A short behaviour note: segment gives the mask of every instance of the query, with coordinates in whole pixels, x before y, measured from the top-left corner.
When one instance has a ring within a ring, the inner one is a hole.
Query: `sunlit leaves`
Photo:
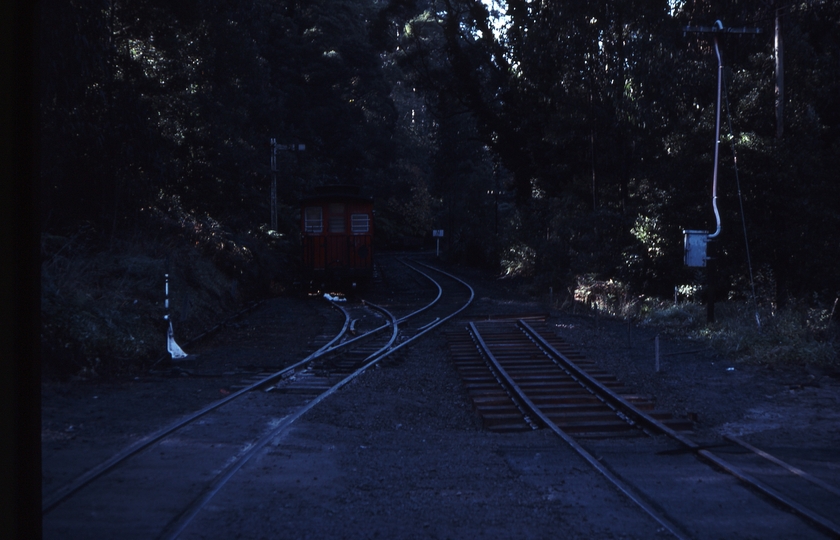
[[[648,256],[652,259],[660,258],[666,254],[666,248],[668,244],[664,236],[658,219],[654,217],[639,215],[636,219],[635,223],[630,232],[644,247]]]

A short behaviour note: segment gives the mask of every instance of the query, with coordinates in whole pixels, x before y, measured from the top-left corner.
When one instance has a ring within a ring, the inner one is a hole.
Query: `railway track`
[[[294,422],[375,364],[399,354],[403,349],[461,312],[471,303],[474,294],[470,286],[456,277],[414,262],[403,263],[414,278],[399,281],[423,283],[422,287],[410,287],[410,297],[396,295],[386,307],[363,302],[352,306],[334,305],[344,314],[342,329],[324,345],[305,358],[277,372],[258,375],[228,396],[144,437],[47,497],[42,506],[45,536],[57,538],[75,537],[176,538],[188,527],[192,520],[242,467],[285,432]],[[364,319],[378,322],[359,329],[356,323]]]
[[[507,389],[512,383],[566,432],[591,436],[639,433],[639,426],[587,385],[584,380],[551,351],[558,351],[574,362],[600,384],[673,429],[691,430],[691,422],[675,419],[669,413],[655,410],[651,398],[630,393],[616,378],[576,351],[566,342],[550,333],[539,321],[528,321],[534,325],[534,331],[551,345],[552,349],[541,348],[528,333],[522,331],[515,321],[493,321],[488,323],[471,323],[470,328],[449,332],[450,353],[459,370],[484,426],[491,431],[524,431],[536,427],[532,414],[522,402],[521,397]],[[499,366],[511,377],[509,381],[503,380]],[[495,366],[490,358],[497,360],[499,367]]]
[[[45,538],[149,538],[206,537],[208,529],[209,506],[218,519],[219,505],[238,503],[228,482],[236,477],[240,486],[261,474],[281,446],[299,444],[300,438],[286,435],[293,423],[374,365],[396,364],[414,340],[449,320],[472,302],[473,291],[454,278],[413,262],[404,262],[415,269],[404,275],[393,263],[382,271],[381,280],[390,292],[377,297],[375,303],[349,302],[336,305],[341,331],[312,340],[315,353],[278,371],[269,365],[242,367],[233,372],[240,377],[230,396],[148,436],[82,477],[74,489],[52,492],[45,501]],[[719,508],[739,500],[730,493],[706,496],[714,505],[693,498],[701,487],[696,478],[723,477],[700,461],[725,469],[789,511],[803,517],[828,536],[840,537],[831,520],[838,504],[831,486],[792,466],[781,466],[737,439],[700,444],[689,439],[690,424],[655,409],[650,398],[634,394],[543,326],[544,316],[472,316],[461,321],[471,329],[448,333],[449,348],[485,427],[510,445],[517,433],[547,426],[657,523],[659,528],[678,538],[738,537],[746,529],[733,522],[731,535],[706,535],[702,519],[737,520],[737,510]],[[465,478],[456,483],[447,480],[452,495],[481,494]],[[426,439],[411,459],[422,462],[426,454]],[[771,520],[764,531],[790,531]],[[672,482],[669,497],[653,484]],[[512,462],[522,461],[513,450],[500,450]],[[432,459],[426,469],[413,471],[424,478],[435,465]],[[364,439],[355,451],[363,453],[372,451]],[[401,484],[414,484],[414,476],[405,475]],[[268,509],[269,515],[283,515],[283,508]],[[815,488],[823,506],[813,507]],[[563,482],[566,476],[559,475],[545,482]],[[445,460],[461,452],[456,444]],[[414,404],[396,397],[403,409]],[[639,461],[629,448],[647,456]],[[797,492],[811,499],[797,503]],[[477,476],[494,474],[482,468]],[[652,475],[649,462],[658,463]],[[407,501],[417,493],[406,491]],[[268,487],[274,478],[261,480]]]
[[[448,333],[450,352],[485,427],[493,431],[521,431],[545,427],[557,434],[617,488],[676,538],[696,538],[696,526],[684,521],[701,517],[683,514],[678,523],[668,511],[668,501],[658,500],[623,478],[619,459],[605,461],[585,448],[575,437],[600,437],[629,434],[668,438],[680,447],[662,453],[691,453],[721,471],[731,474],[753,491],[800,517],[821,532],[833,537],[840,537],[840,526],[835,521],[840,502],[840,489],[734,437],[722,442],[699,444],[688,438],[691,423],[673,418],[666,412],[656,411],[649,399],[630,393],[618,382],[545,328],[539,321],[519,319],[469,323],[469,328]]]

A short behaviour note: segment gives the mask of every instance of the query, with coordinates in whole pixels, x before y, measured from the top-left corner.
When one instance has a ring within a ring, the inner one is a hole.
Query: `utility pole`
[[[723,33],[732,34],[756,34],[762,31],[758,28],[739,27],[739,28],[725,27],[719,19],[712,27],[684,27],[684,32],[703,33],[712,33],[718,65],[714,162],[713,169],[712,203],[716,221],[716,231],[710,235],[705,231],[684,231],[686,252],[685,261],[688,266],[707,266],[707,284],[706,288],[707,322],[714,322],[715,317],[714,310],[714,269],[706,263],[712,258],[706,256],[707,246],[708,241],[717,238],[721,231],[721,221],[717,203],[717,189],[719,157],[720,134],[721,101],[724,70],[719,44],[718,35]]]
[[[270,193],[270,230],[277,231],[277,164],[276,162],[277,150],[281,150],[297,152],[305,150],[305,144],[278,145],[275,138],[270,138],[271,150],[271,155],[270,162],[272,174]]]

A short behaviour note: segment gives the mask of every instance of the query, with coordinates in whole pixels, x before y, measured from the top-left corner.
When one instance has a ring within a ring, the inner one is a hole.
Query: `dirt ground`
[[[446,351],[445,337],[438,331],[419,346],[364,375],[304,417],[243,470],[213,501],[182,537],[197,538],[668,538],[659,525],[632,505],[561,442],[544,430],[523,434],[492,434],[481,429]],[[654,397],[659,408],[696,419],[694,440],[719,440],[722,434],[733,434],[818,472],[824,480],[840,486],[840,380],[824,374],[802,370],[777,370],[737,364],[717,356],[703,343],[662,338],[660,370],[655,372],[654,329],[631,328],[624,322],[555,313],[548,320],[559,334],[620,378],[631,389]],[[191,361],[141,376],[116,380],[42,381],[42,482],[44,498],[140,437],[234,390],[250,373],[287,366],[317,348],[319,336],[304,330],[313,324],[329,335],[344,321],[317,299],[283,297],[269,300],[193,350]],[[690,536],[701,538],[759,538],[822,537],[792,516],[756,498],[741,510],[740,522],[725,519],[723,504],[707,519],[685,527]],[[454,325],[483,314],[546,312],[546,308],[507,291],[502,283],[468,272],[477,294],[473,306]],[[592,442],[590,447],[618,463],[649,443]],[[698,513],[699,503],[687,499],[667,512],[679,521]],[[750,498],[734,480],[726,480],[716,496],[741,500]],[[690,473],[701,480],[717,475],[703,464],[705,471]],[[652,476],[642,466],[640,479]]]

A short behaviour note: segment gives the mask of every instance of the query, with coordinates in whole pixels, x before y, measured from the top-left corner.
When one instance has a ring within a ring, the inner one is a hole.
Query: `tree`
[[[394,111],[380,58],[369,42],[368,23],[374,15],[375,2],[323,1],[312,2],[251,0],[228,5],[202,0],[175,4],[153,0],[135,2],[107,0],[91,3],[46,3],[42,9],[42,28],[56,29],[44,35],[42,65],[44,86],[42,105],[44,222],[46,227],[92,222],[101,230],[135,222],[140,209],[158,205],[161,193],[177,196],[187,211],[211,214],[231,225],[254,227],[267,215],[268,139],[308,144],[307,158],[301,171],[311,184],[332,177],[359,184],[383,175],[393,157]],[[303,180],[288,178],[281,195],[286,203],[292,203],[305,188]]]
[[[593,5],[570,2],[537,3],[520,1],[439,0],[426,2],[391,2],[385,11],[406,23],[400,43],[403,61],[417,85],[424,89],[436,119],[467,112],[475,119],[475,135],[513,176],[520,214],[530,223],[520,240],[575,270],[619,275],[652,292],[664,292],[691,276],[682,266],[681,228],[700,228],[711,219],[709,178],[713,167],[716,59],[710,40],[682,37],[682,27],[691,24],[711,25],[718,18],[729,26],[760,25],[766,33],[751,37],[721,36],[748,229],[755,232],[754,257],[772,266],[780,297],[796,282],[796,294],[830,285],[821,269],[811,265],[814,252],[836,254],[836,247],[815,230],[819,223],[836,223],[836,185],[825,176],[836,161],[836,93],[836,65],[837,7],[818,1],[783,8],[773,3],[689,1],[675,4],[654,0]],[[721,170],[720,199],[724,222],[719,268],[727,289],[740,281],[746,270],[743,237],[739,232],[740,212],[731,157],[726,157]],[[785,137],[776,141],[775,64],[772,37],[778,13],[785,19]]]

